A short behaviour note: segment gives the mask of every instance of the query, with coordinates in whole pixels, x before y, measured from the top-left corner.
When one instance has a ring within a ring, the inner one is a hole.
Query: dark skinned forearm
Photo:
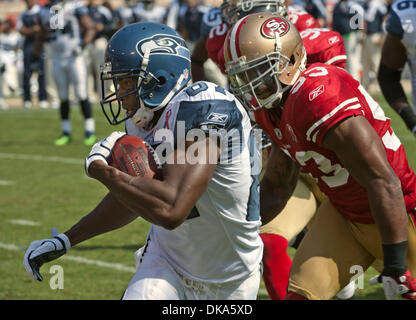
[[[268,223],[274,218],[283,210],[294,191],[298,180],[300,170],[298,166],[275,145],[274,145],[270,154],[265,173],[260,185],[260,208],[262,223],[263,225]]]
[[[375,221],[381,235],[383,244],[399,243],[407,240],[407,215],[400,182],[387,159],[386,151],[382,142],[375,131],[364,117],[359,116],[346,119],[326,134],[323,141],[324,147],[335,152],[343,165],[357,182],[367,190],[370,208]]]
[[[137,218],[138,215],[129,210],[118,201],[112,193],[108,193],[102,201],[98,205],[98,206],[67,231],[65,233],[70,240],[72,246],[96,236],[122,227]]]

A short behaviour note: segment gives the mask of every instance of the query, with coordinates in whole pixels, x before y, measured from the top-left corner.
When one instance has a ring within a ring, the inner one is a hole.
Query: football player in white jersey
[[[136,252],[136,272],[123,295],[123,299],[256,299],[260,282],[260,268],[263,244],[259,235],[259,202],[258,191],[260,166],[259,151],[255,145],[249,117],[241,104],[226,90],[210,82],[198,82],[188,86],[190,79],[190,53],[184,41],[176,31],[162,24],[150,23],[135,23],[122,28],[109,41],[101,79],[114,83],[115,92],[103,94],[102,108],[111,125],[125,121],[127,134],[138,136],[154,147],[163,163],[161,180],[130,176],[107,164],[107,160],[116,141],[125,134],[118,131],[94,145],[85,163],[87,175],[98,180],[108,188],[109,192],[96,208],[66,232],[51,239],[32,242],[25,255],[24,264],[28,273],[36,280],[43,280],[38,270],[43,263],[56,259],[75,245],[92,237],[120,227],[140,216],[152,223],[145,246]],[[122,109],[126,110],[124,118],[118,119]]]
[[[380,65],[378,75],[378,79],[381,90],[386,99],[392,108],[401,116],[409,130],[416,136],[416,30],[416,7],[414,1],[402,0],[398,0],[393,3],[389,12],[386,25],[387,33],[385,41],[383,45]],[[407,61],[411,72],[412,94],[412,100],[413,108],[409,103],[400,81],[402,72]]]
[[[87,70],[85,61],[82,51],[83,47],[92,42],[95,36],[95,29],[94,24],[89,16],[87,7],[81,2],[77,0],[71,0],[69,1],[58,1],[50,8],[45,7],[41,12],[41,37],[37,38],[42,42],[46,41],[46,37],[50,44],[53,76],[55,80],[60,101],[60,110],[62,134],[59,138],[55,140],[55,145],[60,146],[68,144],[71,140],[72,127],[69,115],[70,111],[69,90],[69,86],[73,85],[75,96],[79,100],[84,119],[84,127],[85,133],[84,144],[90,146],[94,144],[96,140],[95,134],[95,122],[92,115],[92,110],[88,96],[87,89]]]

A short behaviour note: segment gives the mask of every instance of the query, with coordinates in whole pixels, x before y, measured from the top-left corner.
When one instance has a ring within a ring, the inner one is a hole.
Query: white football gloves
[[[67,236],[62,233],[58,235],[56,229],[52,229],[52,237],[54,238],[34,241],[31,243],[24,256],[23,263],[26,270],[29,275],[34,279],[40,281],[44,280],[39,270],[42,265],[47,262],[54,260],[58,258],[67,252],[71,248],[71,244]]]
[[[108,137],[103,139],[95,144],[93,146],[88,156],[85,160],[85,169],[87,176],[90,176],[88,170],[91,163],[97,160],[103,161],[107,164],[113,148],[116,142],[126,134],[125,132],[116,131],[111,133]]]

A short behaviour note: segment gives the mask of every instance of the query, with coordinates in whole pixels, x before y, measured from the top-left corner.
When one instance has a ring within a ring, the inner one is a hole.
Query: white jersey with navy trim
[[[222,24],[224,22],[222,18],[221,7],[215,7],[213,8],[212,8],[203,15],[201,24],[201,28],[200,32],[203,37],[208,38],[209,33],[211,29],[218,25]]]
[[[388,18],[386,27],[388,32],[399,36],[407,51],[407,55],[409,66],[411,71],[412,89],[412,102],[414,110],[416,110],[416,0],[398,0],[393,3]]]
[[[50,43],[52,59],[58,60],[73,57],[81,53],[82,49],[82,32],[79,20],[83,15],[88,15],[88,9],[81,1],[75,0],[71,0],[58,5],[61,6],[55,9],[45,7],[41,11],[41,22],[44,27],[48,29],[48,40]],[[61,7],[61,11],[57,10]]]
[[[156,242],[164,257],[179,273],[193,280],[216,283],[236,280],[246,277],[258,268],[262,258],[263,244],[259,235],[260,218],[259,213],[258,175],[260,167],[253,168],[253,164],[259,166],[260,160],[259,150],[255,147],[249,116],[233,95],[213,83],[205,82],[197,82],[177,94],[167,106],[154,128],[149,131],[135,126],[129,119],[126,123],[126,132],[131,135],[135,135],[145,140],[155,147],[163,141],[174,139],[174,143],[178,148],[185,136],[199,129],[209,134],[226,130],[228,134],[225,139],[226,143],[221,144],[221,159],[207,188],[189,214],[188,219],[174,230],[168,230],[153,224],[149,232],[150,241]]]

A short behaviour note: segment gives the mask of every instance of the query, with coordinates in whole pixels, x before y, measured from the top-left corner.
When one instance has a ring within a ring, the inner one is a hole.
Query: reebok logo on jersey
[[[312,101],[313,100],[318,96],[324,92],[324,85],[320,85],[309,93],[309,101]]]
[[[334,36],[328,39],[328,43],[331,45],[339,41],[339,37],[338,36]]]
[[[209,114],[207,118],[210,122],[211,121],[219,123],[225,123],[227,121],[228,117],[229,116],[225,114],[221,114],[212,112],[212,113]]]

